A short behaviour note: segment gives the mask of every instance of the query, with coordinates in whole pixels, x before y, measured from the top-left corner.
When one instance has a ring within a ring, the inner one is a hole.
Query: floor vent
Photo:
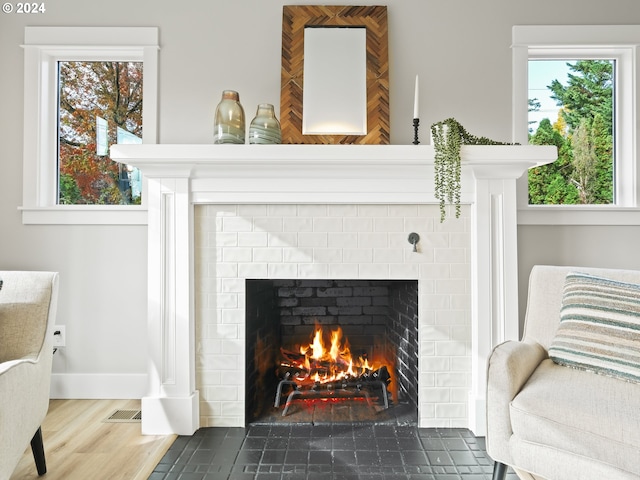
[[[128,410],[118,409],[109,415],[103,422],[110,423],[135,423],[141,421],[141,410]]]

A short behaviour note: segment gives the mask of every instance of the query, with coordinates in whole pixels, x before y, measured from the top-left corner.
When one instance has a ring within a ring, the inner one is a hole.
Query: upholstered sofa
[[[46,467],[42,436],[40,426],[48,411],[53,348],[52,344],[58,292],[58,274],[53,272],[34,272],[0,271],[0,278],[3,282],[0,292],[0,480],[8,480],[30,443],[32,448],[37,470],[40,475],[46,473]]]
[[[568,480],[640,480],[640,285],[640,271],[572,267],[534,266],[530,276],[523,341],[509,341],[497,346],[491,354],[488,364],[487,414],[487,452],[495,461],[494,480],[503,479],[508,465],[523,479]]]

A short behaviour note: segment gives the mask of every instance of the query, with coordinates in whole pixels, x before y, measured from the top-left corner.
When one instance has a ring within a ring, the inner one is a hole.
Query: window
[[[556,145],[558,152],[558,160],[552,164],[534,168],[528,171],[528,200],[530,205],[614,204],[614,149],[613,140],[614,118],[613,111],[615,60],[603,59],[534,59],[528,61],[529,144]]]
[[[133,62],[103,61],[97,62],[58,61],[58,125],[57,148],[58,181],[57,196],[58,204],[90,204],[113,205],[141,204],[140,174],[135,168],[112,161],[109,156],[109,147],[115,143],[142,143],[143,62]]]
[[[544,124],[548,137],[566,128],[571,154],[577,149],[579,159],[595,155],[593,147],[594,125],[597,131],[602,126],[610,136],[610,162],[607,168],[604,154],[600,151],[600,179],[595,183],[594,174],[576,170],[579,161],[571,163],[564,151],[559,153],[560,160],[548,170],[560,171],[564,166],[564,172],[546,178],[530,173],[529,177],[541,182],[557,182],[553,185],[533,185],[530,189],[527,175],[518,181],[519,224],[637,224],[638,190],[639,184],[636,145],[637,138],[635,114],[637,107],[636,81],[638,69],[635,50],[640,42],[640,26],[514,26],[513,31],[513,107],[514,141],[521,143],[536,143],[541,140],[531,138],[529,111],[538,108],[529,91],[529,72],[544,63],[550,66],[564,65],[573,76],[586,78],[597,70],[599,74],[609,70],[611,105],[611,115],[608,119],[604,102],[598,120],[594,120],[595,115],[577,114],[577,105],[572,105],[573,111],[566,111],[567,118],[571,115],[570,126]],[[606,134],[601,133],[596,135],[601,142]],[[561,96],[562,88],[556,90],[555,95]],[[570,169],[573,174],[560,177]],[[580,115],[586,118],[581,127]],[[547,199],[540,192],[546,193],[551,192]],[[600,78],[602,85],[606,84],[606,79]],[[598,108],[591,106],[592,113]]]
[[[146,211],[139,201],[144,198],[138,172],[111,161],[108,157],[108,146],[116,141],[130,143],[156,143],[158,29],[152,28],[25,27],[25,99],[23,199],[23,223],[60,224],[146,224]],[[109,94],[100,90],[114,87],[117,82],[120,89],[128,89],[129,100],[125,106],[120,97],[120,106],[109,105]],[[108,69],[120,79],[106,81]]]

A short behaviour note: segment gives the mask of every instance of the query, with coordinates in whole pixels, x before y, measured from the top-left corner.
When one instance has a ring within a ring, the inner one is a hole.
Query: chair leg
[[[492,480],[505,480],[507,470],[507,466],[504,464],[496,461],[495,463],[494,461],[494,468],[493,473]]]
[[[39,476],[43,475],[47,472],[46,465],[43,441],[41,427],[39,427],[33,437],[31,441],[31,446],[37,470]]]

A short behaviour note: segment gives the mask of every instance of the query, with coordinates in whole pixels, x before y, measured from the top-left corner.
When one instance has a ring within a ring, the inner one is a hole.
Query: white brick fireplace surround
[[[442,225],[433,191],[433,150],[431,146],[279,145],[124,145],[112,147],[112,159],[139,167],[148,180],[146,195],[148,210],[148,395],[142,399],[142,430],[144,434],[191,434],[201,426],[245,426],[245,279],[257,278],[320,279],[418,279],[418,341],[419,345],[418,418],[420,427],[467,427],[480,436],[485,432],[485,375],[487,357],[496,343],[518,337],[516,230],[516,180],[529,168],[556,160],[555,147],[534,146],[464,146],[462,150],[462,218],[449,217]],[[421,235],[416,253],[406,238],[412,231]]]

